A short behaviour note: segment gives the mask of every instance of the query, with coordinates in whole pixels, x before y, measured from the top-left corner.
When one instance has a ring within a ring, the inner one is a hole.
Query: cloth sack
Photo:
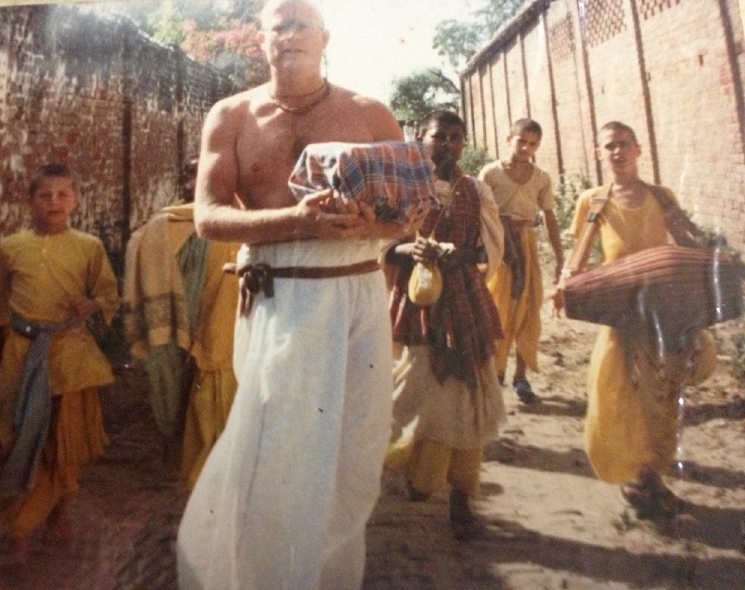
[[[417,262],[412,271],[408,284],[408,298],[415,304],[421,306],[429,306],[435,303],[439,298],[442,292],[443,282],[441,273],[435,262]]]

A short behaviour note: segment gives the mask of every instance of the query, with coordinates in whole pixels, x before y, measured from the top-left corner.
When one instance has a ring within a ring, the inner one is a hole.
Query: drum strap
[[[664,212],[666,228],[673,239],[676,245],[695,248],[701,248],[705,232],[689,219],[687,215],[662,187],[655,185],[647,185],[658,204]]]
[[[565,279],[584,267],[589,256],[592,243],[598,228],[598,219],[603,209],[610,198],[611,184],[596,193],[592,198],[592,203],[585,222],[582,227],[576,243],[565,264],[562,271],[562,275]]]

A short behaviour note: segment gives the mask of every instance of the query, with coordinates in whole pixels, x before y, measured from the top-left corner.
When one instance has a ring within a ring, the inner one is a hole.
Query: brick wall
[[[180,164],[188,155],[197,153],[204,114],[216,100],[237,90],[215,70],[196,63],[179,51],[165,47],[141,35],[129,21],[103,19],[72,5],[13,6],[0,9],[0,154],[0,235],[11,233],[26,223],[25,198],[29,175],[38,166],[53,160],[67,162],[79,176],[80,206],[74,214],[73,225],[103,238],[117,271],[121,272],[123,249],[131,231],[145,221],[151,213],[180,196]]]
[[[481,128],[496,129],[496,143],[479,132],[472,132],[473,141],[496,158],[505,156],[505,138],[511,121],[530,115],[544,126],[544,137],[536,162],[551,172],[556,180],[580,177],[599,184],[605,174],[593,156],[597,129],[610,119],[622,120],[636,129],[643,151],[639,170],[645,179],[672,187],[685,207],[702,226],[721,231],[739,250],[745,246],[745,56],[745,42],[738,0],[540,0],[528,3],[472,61],[462,76],[462,87],[473,87],[487,70],[492,72],[494,104],[481,109],[479,101],[464,101],[464,113],[471,127],[476,121]]]

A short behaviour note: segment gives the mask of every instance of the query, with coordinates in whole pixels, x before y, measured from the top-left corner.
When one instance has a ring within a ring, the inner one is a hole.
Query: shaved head
[[[313,20],[313,24],[321,28],[325,28],[323,15],[319,5],[312,0],[269,0],[264,6],[260,14],[260,21],[263,28],[272,15],[279,11],[288,12],[294,9],[300,8],[306,16],[310,16]]]

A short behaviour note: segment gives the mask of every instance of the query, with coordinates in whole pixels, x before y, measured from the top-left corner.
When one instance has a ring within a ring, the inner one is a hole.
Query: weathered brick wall
[[[124,245],[131,231],[145,221],[150,214],[180,196],[180,164],[188,154],[197,154],[202,123],[207,110],[217,99],[235,91],[227,79],[170,48],[164,47],[141,35],[129,21],[102,19],[74,6],[50,5],[0,8],[0,144],[0,236],[17,230],[27,221],[24,205],[29,174],[40,165],[54,160],[68,163],[79,176],[80,206],[74,214],[73,225],[102,237],[120,273]]]
[[[738,0],[538,0],[527,5],[472,62],[462,76],[464,88],[479,80],[480,72],[492,67],[495,103],[477,114],[478,102],[463,102],[467,119],[498,130],[496,143],[472,133],[476,145],[487,148],[493,157],[505,156],[504,135],[509,123],[526,114],[542,122],[545,137],[536,159],[558,179],[584,178],[593,183],[602,182],[604,173],[594,157],[596,130],[612,118],[626,122],[636,129],[643,151],[639,169],[644,178],[673,187],[684,206],[701,225],[721,231],[737,249],[745,247],[745,111],[743,93],[745,65],[745,44]]]

